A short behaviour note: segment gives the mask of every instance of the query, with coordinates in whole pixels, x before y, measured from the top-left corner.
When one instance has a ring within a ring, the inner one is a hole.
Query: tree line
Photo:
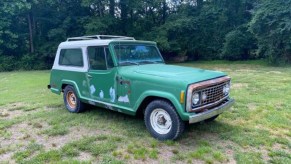
[[[168,60],[210,60],[214,59],[241,60],[264,58],[273,64],[282,65],[291,63],[291,0],[145,0],[141,1],[125,0],[12,0],[2,0],[0,4],[0,71],[8,71],[18,69],[47,69],[51,67],[58,44],[70,37],[86,35],[103,34],[132,36],[138,39],[156,41],[164,57]]]

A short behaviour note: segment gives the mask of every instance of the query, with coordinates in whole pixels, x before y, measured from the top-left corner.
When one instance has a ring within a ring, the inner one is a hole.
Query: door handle
[[[118,76],[116,76],[116,78],[117,82],[119,82],[122,86],[123,82],[122,77]]]
[[[93,76],[88,74],[87,77],[89,78],[93,78],[91,77]]]

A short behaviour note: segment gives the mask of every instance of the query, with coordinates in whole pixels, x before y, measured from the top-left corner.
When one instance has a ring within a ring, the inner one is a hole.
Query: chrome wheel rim
[[[170,115],[164,109],[158,108],[156,109],[154,109],[150,116],[150,122],[152,127],[157,133],[162,134],[166,134],[170,132],[172,125],[172,121]]]

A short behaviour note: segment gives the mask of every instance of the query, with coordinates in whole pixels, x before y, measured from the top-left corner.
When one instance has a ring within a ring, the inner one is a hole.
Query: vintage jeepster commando
[[[194,123],[202,121],[212,121],[220,114],[233,105],[234,100],[229,97],[230,87],[230,78],[223,72],[205,70],[201,69],[170,65],[165,64],[155,42],[145,41],[138,41],[131,37],[103,35],[95,35],[70,38],[63,42],[59,45],[51,72],[50,83],[47,87],[54,93],[59,94],[63,93],[63,97],[66,108],[69,112],[78,113],[84,111],[84,103],[90,104],[131,115],[143,114],[146,127],[151,135],[155,138],[160,140],[175,139],[184,131],[185,123]]]

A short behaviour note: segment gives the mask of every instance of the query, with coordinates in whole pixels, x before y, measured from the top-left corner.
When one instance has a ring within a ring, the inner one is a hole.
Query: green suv
[[[69,112],[78,113],[84,111],[85,103],[101,107],[131,115],[143,114],[146,127],[152,136],[160,140],[175,139],[184,132],[185,122],[194,123],[202,121],[212,121],[220,114],[233,105],[234,100],[229,97],[230,87],[230,78],[225,73],[214,71],[170,65],[165,64],[155,42],[145,41],[138,41],[131,37],[103,35],[95,35],[70,38],[63,42],[59,45],[51,72],[50,83],[48,87],[53,93],[60,94],[63,92],[63,97],[66,108]]]

